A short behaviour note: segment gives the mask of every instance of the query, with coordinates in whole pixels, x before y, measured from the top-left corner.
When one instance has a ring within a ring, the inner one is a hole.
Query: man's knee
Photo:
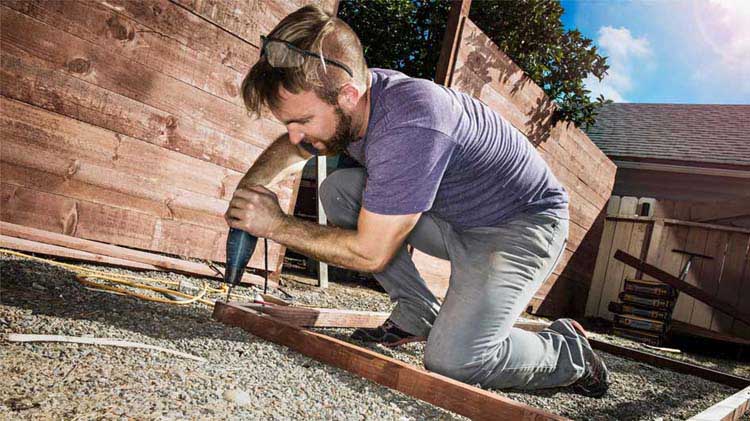
[[[456,352],[443,352],[435,348],[428,345],[425,350],[424,363],[426,369],[432,372],[440,374],[459,381],[471,384],[476,377],[482,372],[482,362],[480,358],[472,359],[461,356]]]
[[[364,181],[364,174],[362,169],[343,169],[334,172],[327,177],[320,186],[318,193],[327,217],[333,224],[344,227],[356,225],[356,217],[359,211]]]

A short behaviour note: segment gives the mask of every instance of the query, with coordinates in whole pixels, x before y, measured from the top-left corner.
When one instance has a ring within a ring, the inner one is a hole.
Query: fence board
[[[729,236],[726,256],[716,296],[719,299],[735,305],[739,304],[739,292],[743,283],[742,279],[746,261],[748,256],[748,244],[750,239],[748,235],[743,233],[731,233]],[[711,330],[722,332],[730,331],[733,323],[733,319],[727,315],[714,311],[711,324]]]
[[[701,281],[699,287],[712,296],[716,296],[723,266],[728,242],[729,233],[722,231],[710,231],[707,236],[704,254],[714,257],[714,259],[706,260],[704,258],[697,278]],[[714,310],[709,306],[699,300],[695,300],[690,319],[690,324],[708,329],[711,325],[712,316]]]
[[[686,243],[684,251],[695,253],[706,254],[706,247],[708,230],[696,227],[690,227],[688,231]],[[681,321],[690,322],[692,311],[696,301],[694,298],[682,293],[676,303],[673,312],[673,319]],[[684,282],[702,288],[698,276],[701,272],[706,259],[698,258],[694,258],[691,264],[691,267]],[[683,265],[687,263],[688,257],[683,257]]]

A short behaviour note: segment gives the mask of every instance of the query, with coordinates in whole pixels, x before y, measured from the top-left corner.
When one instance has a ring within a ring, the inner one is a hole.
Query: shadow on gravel
[[[230,329],[211,319],[211,310],[207,307],[167,305],[146,301],[133,297],[91,291],[76,281],[74,273],[63,268],[35,261],[9,259],[4,256],[0,258],[0,304],[30,310],[33,314],[37,314],[74,320],[84,320],[95,321],[155,338],[174,340],[199,336],[214,339],[241,340],[237,335],[225,335]]]

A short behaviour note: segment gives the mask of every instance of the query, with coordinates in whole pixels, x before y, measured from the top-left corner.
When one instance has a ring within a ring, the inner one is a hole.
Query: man
[[[386,324],[376,329],[358,329],[353,337],[392,346],[426,339],[424,367],[467,383],[496,388],[533,389],[573,385],[574,390],[588,396],[601,397],[608,388],[607,369],[591,349],[581,326],[570,320],[558,320],[543,332],[536,334],[513,328],[513,324],[540,285],[551,274],[564,249],[568,229],[567,194],[525,137],[497,114],[473,98],[427,81],[380,69],[368,69],[356,34],[343,22],[310,5],[284,18],[262,42],[261,56],[246,77],[241,91],[249,111],[259,114],[266,106],[289,131],[265,150],[239,184],[226,215],[229,225],[277,242],[316,259],[341,267],[373,273],[397,305]],[[323,154],[347,153],[365,167],[334,172],[319,191],[327,216],[336,227],[317,225],[283,214],[275,195],[264,187],[297,169],[313,152]],[[428,289],[406,250],[407,243],[429,254],[451,261],[450,287],[442,306]]]

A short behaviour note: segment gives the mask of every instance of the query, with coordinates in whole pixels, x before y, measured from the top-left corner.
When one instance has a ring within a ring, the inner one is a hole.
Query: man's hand
[[[230,227],[240,229],[260,238],[268,238],[280,228],[286,216],[281,209],[276,194],[264,187],[259,185],[237,187],[224,218]]]

